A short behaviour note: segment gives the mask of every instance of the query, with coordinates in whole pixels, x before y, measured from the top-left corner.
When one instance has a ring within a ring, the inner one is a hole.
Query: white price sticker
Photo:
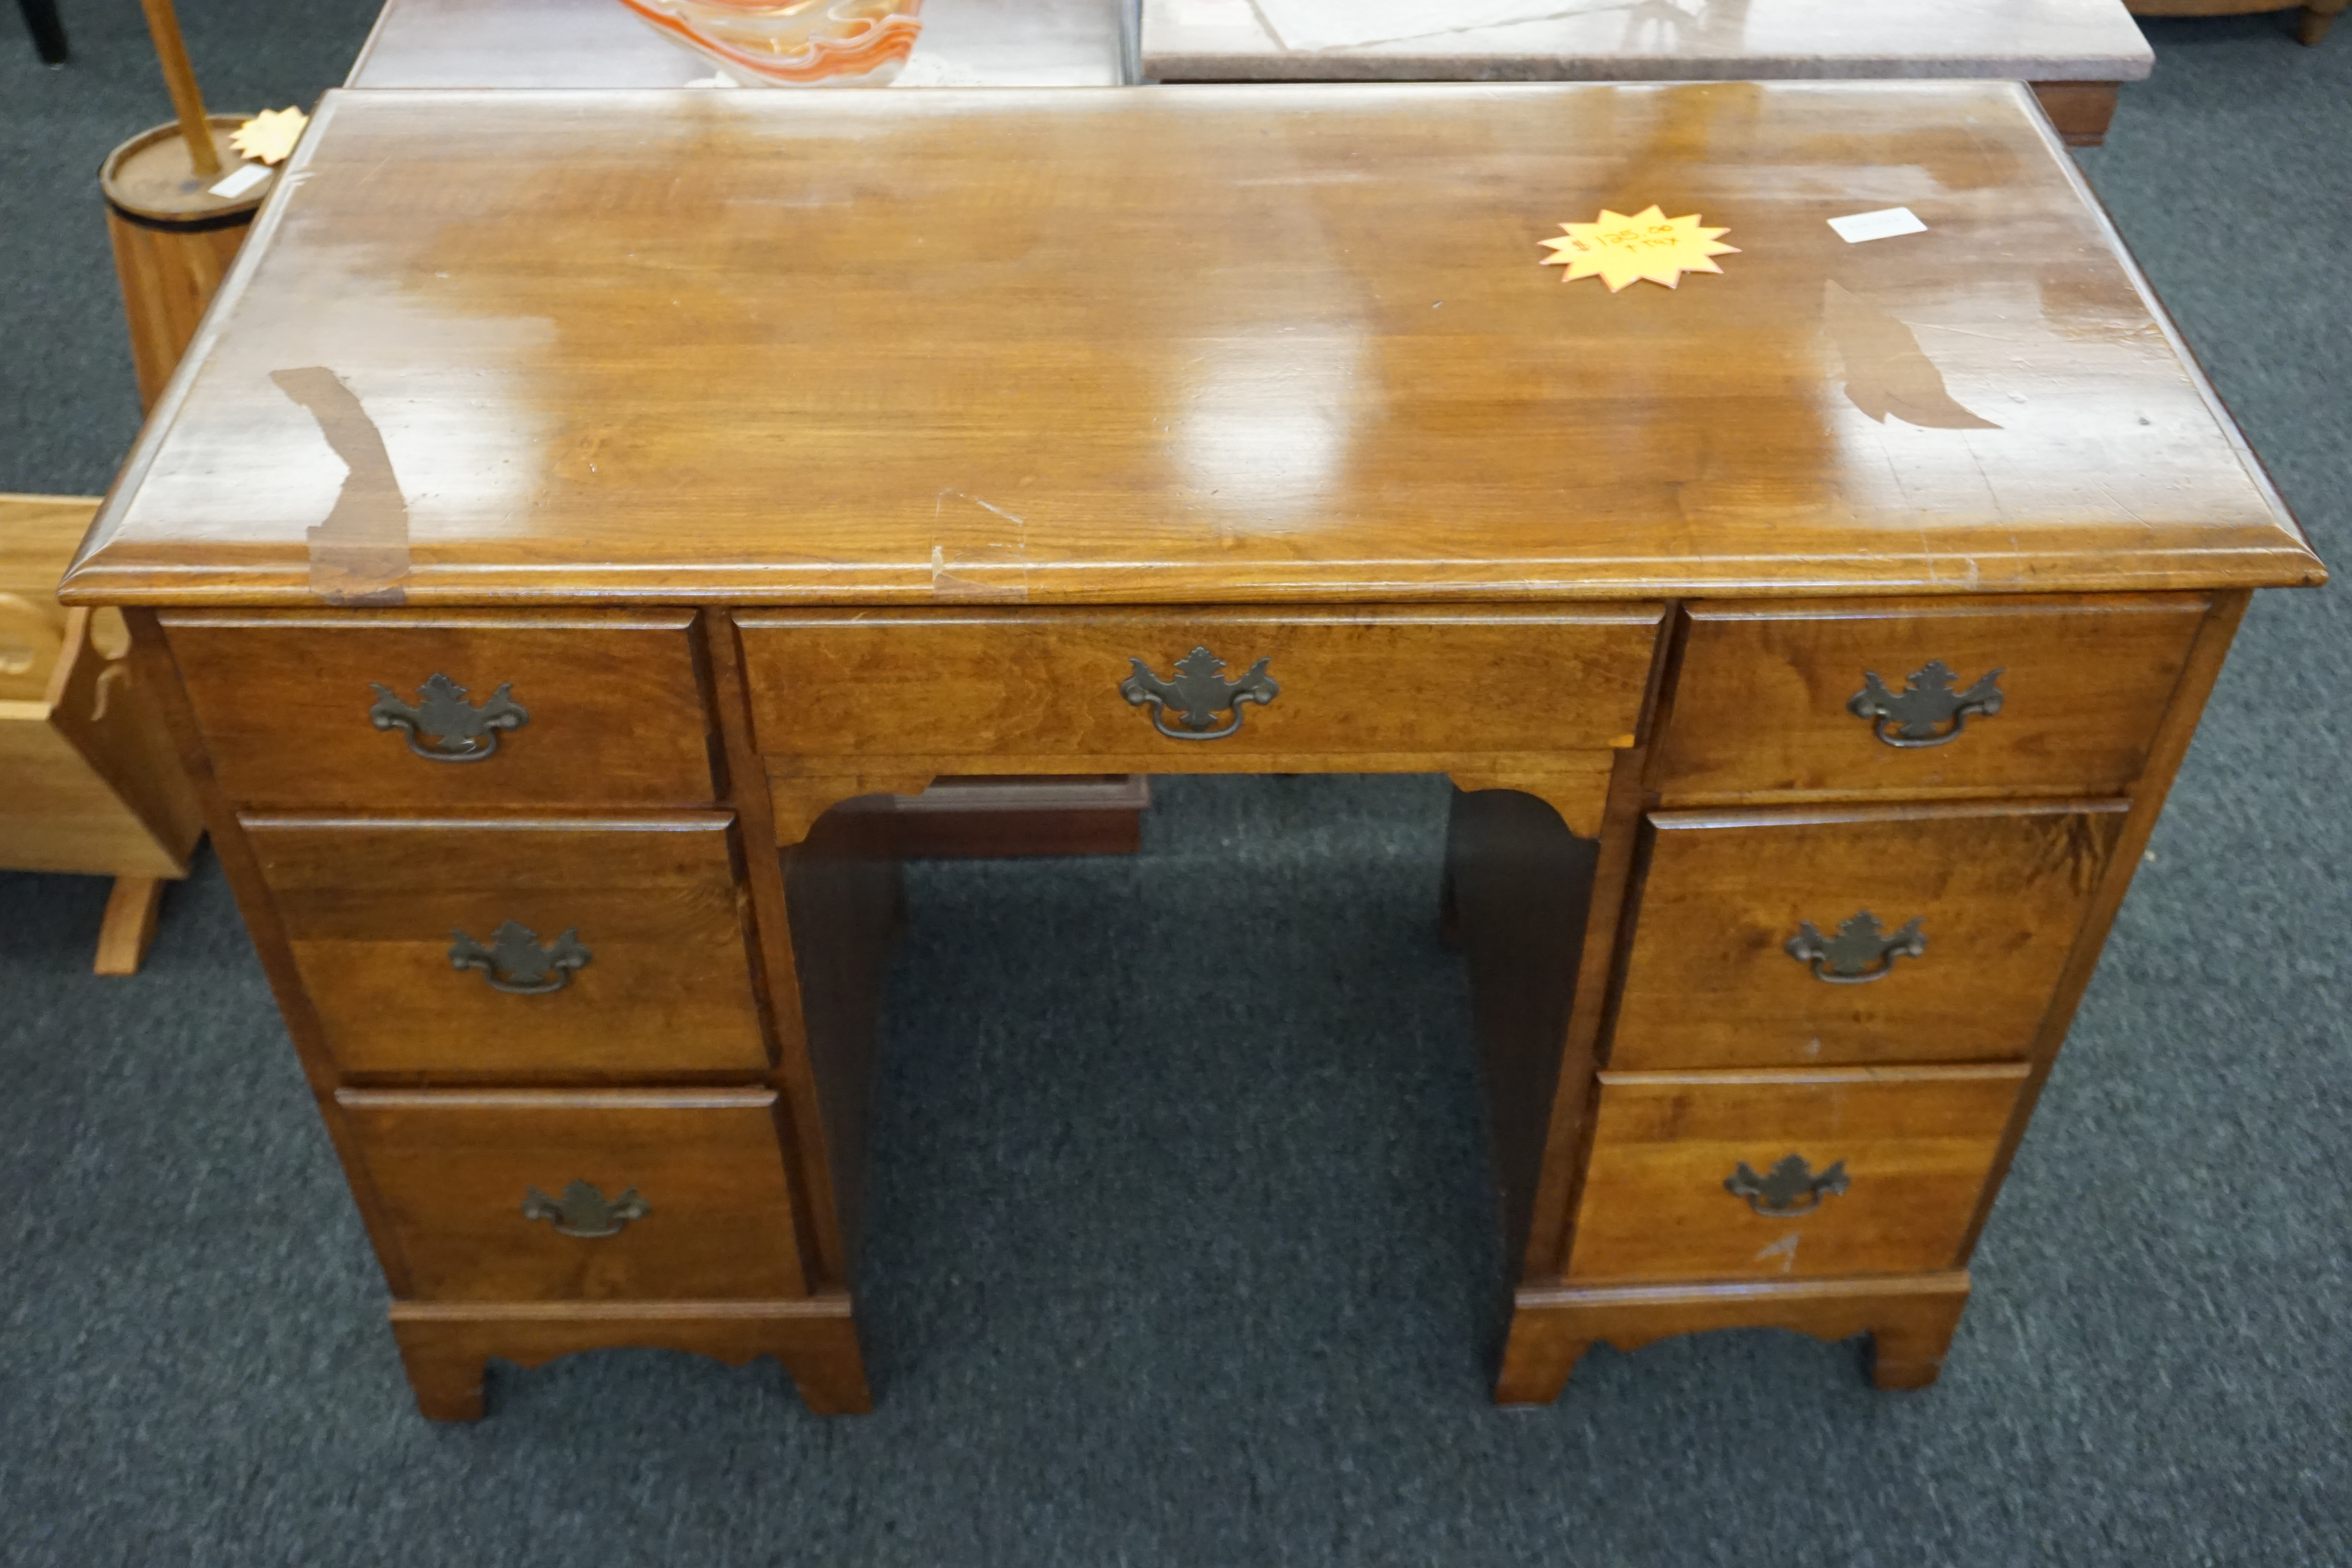
[[[1898,207],[1827,219],[1829,225],[1849,244],[1925,232],[1927,226],[1908,207]]]
[[[273,171],[268,165],[257,163],[245,164],[208,188],[209,194],[226,199],[241,197],[268,179]]]

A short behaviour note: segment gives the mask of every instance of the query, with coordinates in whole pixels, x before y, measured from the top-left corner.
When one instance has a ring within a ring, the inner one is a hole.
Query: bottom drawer
[[[1953,1268],[2029,1067],[2011,1065],[1779,1072],[1604,1073],[1569,1268],[1572,1280],[1727,1279],[1903,1272]]]
[[[336,1094],[405,1263],[412,1299],[448,1300],[556,1300],[788,1298],[806,1295],[772,1092],[403,1093],[341,1090]]]

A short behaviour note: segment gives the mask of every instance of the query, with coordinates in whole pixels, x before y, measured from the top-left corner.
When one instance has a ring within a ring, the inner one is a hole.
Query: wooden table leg
[[[2305,46],[2316,46],[2325,38],[2337,16],[2346,9],[2347,0],[2311,0],[2303,8],[2298,19],[2297,35],[2300,41]]]
[[[2118,84],[2114,82],[2074,81],[2039,81],[2029,84],[2049,120],[2069,146],[2101,146],[2117,103]]]
[[[93,973],[102,975],[128,976],[138,973],[155,933],[164,883],[160,878],[124,876],[116,878],[102,921]]]

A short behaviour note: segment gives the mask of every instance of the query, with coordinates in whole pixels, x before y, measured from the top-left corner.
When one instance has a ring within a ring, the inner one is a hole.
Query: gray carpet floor
[[[920,865],[889,996],[864,1314],[879,1409],[859,1420],[812,1419],[774,1373],[644,1351],[494,1371],[488,1423],[436,1428],[415,1415],[382,1315],[382,1288],[230,899],[211,862],[170,899],[150,967],[130,981],[88,973],[102,883],[0,874],[0,1560],[11,1563],[1663,1564],[2352,1564],[2348,986],[2347,598],[2327,589],[2258,602],[1978,1258],[1978,1291],[1940,1384],[1915,1395],[1872,1393],[1853,1348],[1756,1331],[1594,1353],[1555,1408],[1514,1414],[1486,1403],[1505,1267],[1491,1225],[1462,974],[1432,938],[1444,786],[1424,779],[1168,781],[1136,859]],[[2082,161],[2325,554],[2352,563],[2344,374],[2352,350],[2352,34],[2309,51],[2261,18],[2156,26],[2158,77],[2127,91],[2110,145]],[[131,0],[67,0],[77,64],[47,73],[0,19],[0,489],[96,490],[134,434],[135,405],[91,174],[111,143],[167,113]],[[221,106],[305,101],[339,77],[364,31],[369,0],[207,0],[184,6],[197,60]],[[1209,941],[1230,984],[1203,996],[1173,960]]]

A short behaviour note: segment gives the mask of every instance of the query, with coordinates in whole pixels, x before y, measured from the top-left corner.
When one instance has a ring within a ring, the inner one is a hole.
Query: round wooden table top
[[[231,145],[231,137],[248,116],[214,114],[207,119],[220,162],[219,173],[200,175],[194,169],[190,151],[175,122],[147,130],[115,148],[101,166],[100,181],[106,200],[127,216],[153,225],[183,226],[252,214],[274,185],[276,174],[237,197],[216,196],[210,188],[247,162]]]

